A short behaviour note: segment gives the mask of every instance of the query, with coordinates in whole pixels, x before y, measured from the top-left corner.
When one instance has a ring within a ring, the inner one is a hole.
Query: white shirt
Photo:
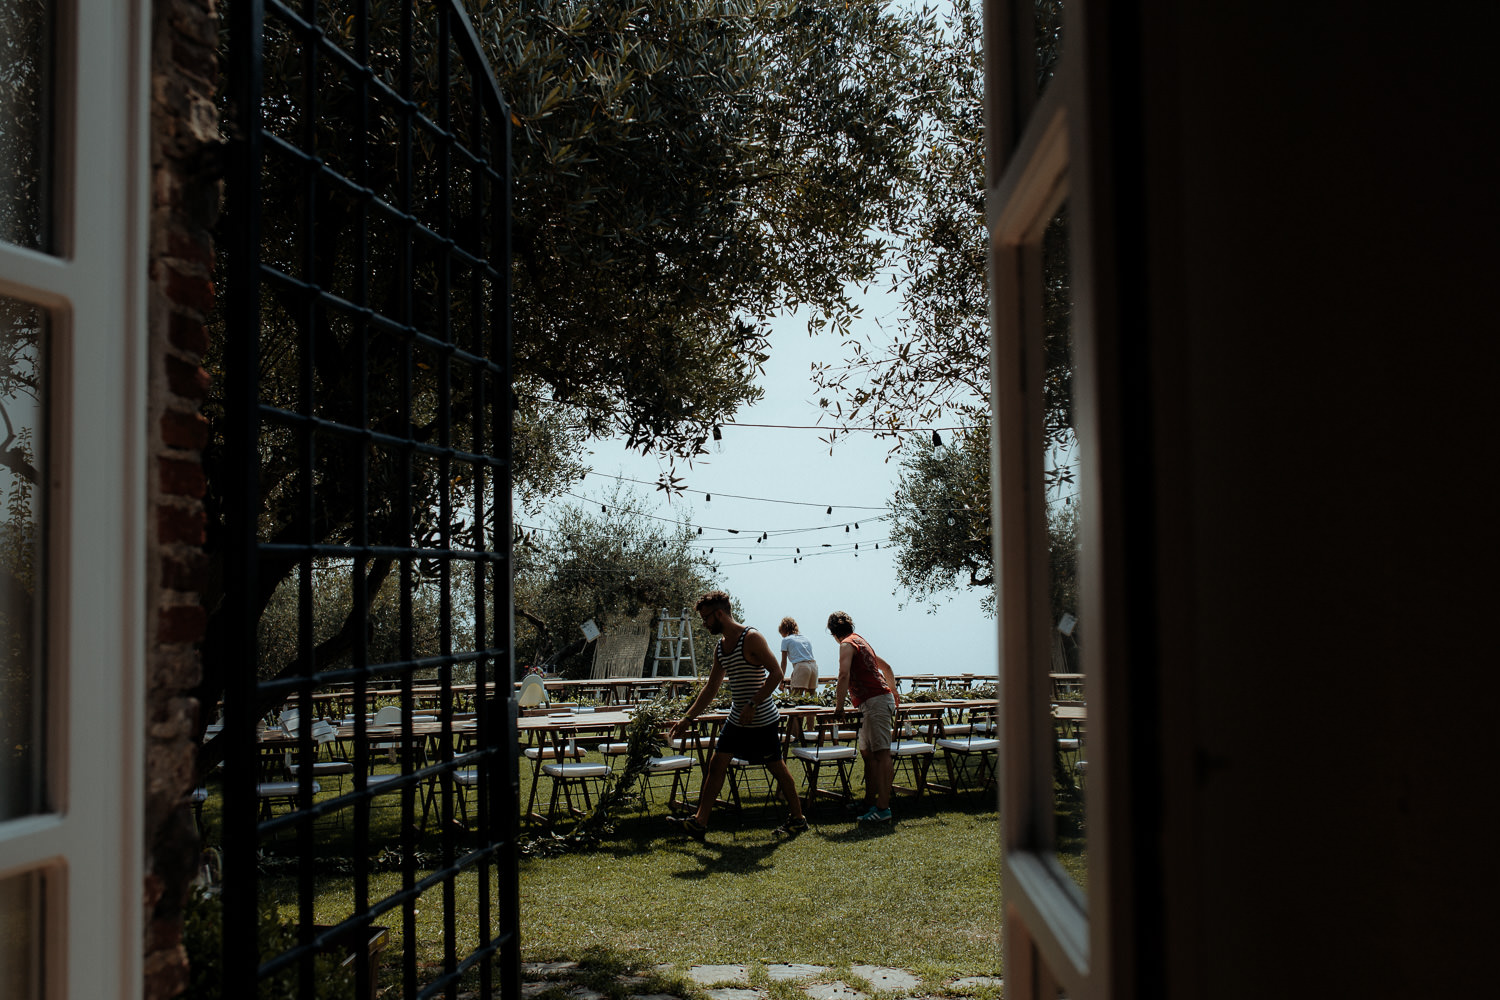
[[[789,636],[783,637],[781,644],[781,651],[788,654],[788,662],[793,664],[814,658],[810,641],[800,634],[796,634]]]

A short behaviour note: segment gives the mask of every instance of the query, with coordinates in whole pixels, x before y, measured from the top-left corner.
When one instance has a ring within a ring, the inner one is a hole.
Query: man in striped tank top
[[[717,589],[700,597],[695,608],[708,632],[720,636],[709,678],[671,733],[674,739],[686,732],[700,713],[711,703],[724,680],[728,679],[732,696],[730,715],[722,730],[701,789],[697,813],[689,817],[667,817],[685,834],[701,842],[705,839],[709,815],[721,788],[730,763],[736,757],[753,764],[765,764],[791,808],[789,817],[775,832],[791,837],[808,829],[794,780],[781,754],[780,714],[773,697],[784,675],[763,634],[733,619],[729,594]]]

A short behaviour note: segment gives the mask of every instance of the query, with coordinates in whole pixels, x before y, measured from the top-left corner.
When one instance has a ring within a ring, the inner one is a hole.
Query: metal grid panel
[[[519,986],[515,869],[516,798],[510,564],[510,117],[459,0],[282,4],[273,0],[236,0],[229,8],[231,154],[224,247],[227,273],[226,550],[229,614],[224,835],[225,995],[250,997],[265,977],[295,973],[299,996],[313,997],[317,956],[385,925],[401,940],[400,996],[509,995]],[[298,767],[284,812],[268,813],[258,792],[266,741],[257,730],[262,716],[291,708],[304,720],[323,719],[346,703],[353,789],[314,793],[320,746],[309,723],[293,726],[284,748]],[[257,911],[263,904],[256,854],[269,844],[295,857],[297,943],[268,958],[255,953]],[[319,841],[334,823],[352,823],[352,908],[346,913],[317,912]],[[271,653],[264,618],[275,602],[295,603],[295,640],[279,660]],[[419,963],[418,900],[442,911],[441,963]],[[368,712],[390,684],[401,716],[399,733],[372,732]],[[478,770],[477,801],[467,826],[456,824],[457,775]],[[400,747],[400,770],[376,784],[371,770],[387,741]],[[373,876],[370,857],[380,850],[399,859],[399,887]],[[418,682],[436,704],[435,732],[424,736],[416,719]],[[372,814],[399,807],[398,834],[382,841]],[[356,996],[372,996],[367,963],[355,962]],[[439,821],[435,855],[425,832],[429,809]],[[381,601],[396,603],[395,621],[375,619]],[[472,721],[455,717],[472,690]]]

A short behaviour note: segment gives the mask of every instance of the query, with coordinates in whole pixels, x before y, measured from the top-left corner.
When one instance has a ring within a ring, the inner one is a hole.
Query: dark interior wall
[[[1148,261],[1148,323],[1125,334],[1144,337],[1154,367],[1133,390],[1152,394],[1154,471],[1161,536],[1162,682],[1168,803],[1163,820],[1173,993],[1183,996],[1445,996],[1476,984],[1495,922],[1493,737],[1496,671],[1491,482],[1496,424],[1497,106],[1488,5],[1145,3],[1140,6],[1142,105],[1121,110],[1125,155],[1141,158],[1147,224],[1134,248]]]

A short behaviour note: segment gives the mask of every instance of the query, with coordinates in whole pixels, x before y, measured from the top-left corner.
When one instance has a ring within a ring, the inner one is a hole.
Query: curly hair
[[[800,632],[798,624],[794,618],[787,616],[781,620],[778,630],[782,636],[789,636]]]
[[[722,590],[712,590],[702,595],[695,604],[695,610],[700,613],[706,610],[721,610],[727,612],[731,612],[731,599],[729,594]]]
[[[827,626],[830,633],[835,637],[841,639],[848,636],[854,632],[854,623],[852,617],[845,611],[836,611],[829,615]]]

